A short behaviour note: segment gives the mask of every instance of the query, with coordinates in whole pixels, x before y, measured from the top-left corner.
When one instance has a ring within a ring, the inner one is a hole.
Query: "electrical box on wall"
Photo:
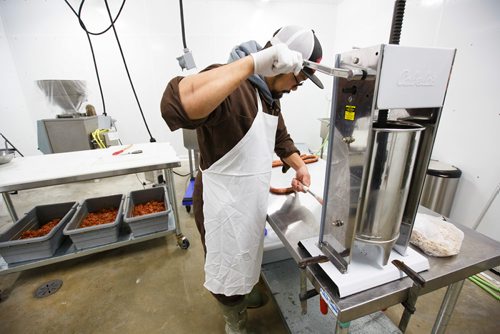
[[[185,48],[184,51],[183,55],[180,55],[182,56],[176,58],[178,61],[181,68],[182,69],[184,70],[185,69],[189,70],[195,68],[196,66],[192,53],[188,48]]]

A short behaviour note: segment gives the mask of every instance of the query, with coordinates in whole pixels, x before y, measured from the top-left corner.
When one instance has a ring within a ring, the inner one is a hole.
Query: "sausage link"
[[[290,194],[295,192],[292,187],[284,188],[278,188],[270,187],[270,192],[277,195],[283,195]]]

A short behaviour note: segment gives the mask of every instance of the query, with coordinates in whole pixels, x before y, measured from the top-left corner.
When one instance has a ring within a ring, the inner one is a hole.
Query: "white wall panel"
[[[36,119],[55,117],[60,110],[49,105],[34,83],[38,79],[73,79],[86,80],[89,92],[88,103],[92,103],[100,114],[103,110],[86,34],[79,26],[76,17],[63,1],[23,1],[7,0],[0,3],[0,14],[2,18],[7,48],[2,48],[2,56],[15,59],[9,66],[12,73],[17,73],[19,84],[18,93],[25,98],[11,99],[10,104],[17,105],[27,104],[26,115],[20,116],[29,118],[29,134],[36,137]],[[325,54],[333,55],[334,22],[336,1],[312,1],[305,5],[303,1],[272,1],[268,2],[243,0],[233,1],[184,1],[184,13],[187,45],[192,50],[199,70],[213,63],[226,63],[231,48],[240,43],[254,38],[263,45],[274,31],[284,24],[299,24],[313,28],[322,41]],[[127,1],[116,26],[139,100],[153,135],[159,141],[170,141],[181,156],[185,155],[181,132],[171,133],[161,118],[159,107],[161,96],[168,81],[174,76],[190,74],[194,71],[182,72],[176,59],[183,51],[178,1],[157,1]],[[117,124],[123,143],[149,141],[123,66],[112,29],[103,36],[92,36],[108,114],[118,120]],[[330,78],[325,77],[326,90],[320,91],[308,83],[296,93],[284,98],[282,103],[289,130],[297,142],[308,142],[314,149],[320,146],[318,118],[327,116],[329,110]],[[87,0],[81,15],[89,30],[100,31],[108,25],[105,8],[101,0]],[[24,142],[19,134],[13,138],[29,155],[37,154],[36,141]],[[113,15],[117,13],[121,1],[109,1]],[[306,8],[315,15],[302,15]],[[81,1],[71,0],[75,9]],[[5,122],[2,114],[0,123]],[[3,110],[5,102],[1,101]]]

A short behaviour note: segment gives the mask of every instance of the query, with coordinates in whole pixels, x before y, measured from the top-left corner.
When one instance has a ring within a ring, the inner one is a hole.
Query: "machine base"
[[[402,261],[416,272],[421,272],[429,269],[429,263],[426,257],[409,247],[406,256],[401,255],[392,249],[388,263],[385,267],[381,265],[382,252],[379,247],[372,245],[359,242],[355,242],[353,247],[352,260],[348,267],[347,273],[343,274],[330,262],[318,264],[332,280],[337,287],[341,298],[405,277],[408,276],[389,262],[395,259]],[[321,251],[317,246],[318,239],[316,237],[299,241],[312,256],[323,255]]]

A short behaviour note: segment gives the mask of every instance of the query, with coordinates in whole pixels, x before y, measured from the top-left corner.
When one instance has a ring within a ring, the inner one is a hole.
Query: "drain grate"
[[[38,298],[42,298],[51,295],[55,293],[59,290],[63,283],[63,281],[58,279],[54,280],[52,280],[43,284],[38,288],[36,290],[34,294],[34,297]]]

